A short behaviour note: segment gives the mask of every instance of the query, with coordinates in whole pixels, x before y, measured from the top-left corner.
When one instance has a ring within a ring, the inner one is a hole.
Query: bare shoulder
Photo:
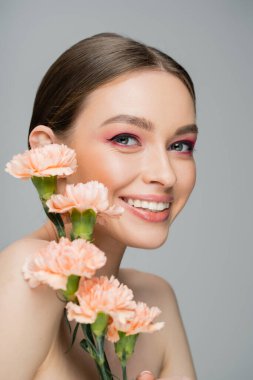
[[[31,379],[38,368],[46,357],[52,344],[59,325],[63,309],[63,303],[59,301],[53,289],[46,286],[39,286],[32,290],[24,279],[22,273],[22,268],[25,258],[49,243],[44,240],[25,238],[15,242],[4,249],[0,254],[0,299],[2,312],[0,316],[0,332],[2,344],[0,350],[1,363],[0,368],[0,378],[7,378],[14,379],[18,371],[19,379],[23,380]],[[15,366],[13,366],[13,349],[15,346]],[[49,314],[51,318],[47,318]]]
[[[146,302],[149,307],[156,306],[160,308],[161,314],[155,321],[165,321],[165,326],[159,336],[161,346],[164,347],[164,355],[163,366],[160,375],[163,378],[171,376],[187,376],[192,380],[196,380],[196,375],[186,331],[184,326],[176,294],[170,283],[165,279],[155,274],[142,272],[134,269],[124,268],[120,275],[120,280],[132,289],[136,300]]]
[[[135,299],[138,300],[149,303],[154,300],[156,306],[163,308],[171,302],[176,302],[176,298],[175,293],[170,283],[162,277],[151,273],[145,272],[130,268],[122,268],[120,276],[121,281],[131,288],[134,293]]]
[[[23,303],[22,313],[25,311],[25,305],[30,306],[34,303],[39,303],[43,302],[47,303],[51,306],[49,302],[58,303],[55,293],[52,289],[45,285],[41,285],[34,289],[31,289],[28,284],[23,278],[22,269],[26,258],[35,253],[42,248],[46,246],[49,242],[44,240],[29,238],[25,237],[12,243],[0,252],[0,280],[1,298],[2,304],[5,300],[8,304],[8,299],[16,299],[17,296],[22,297]]]
[[[26,256],[32,253],[36,250],[48,244],[48,242],[44,240],[29,238],[24,237],[19,240],[16,241],[4,248],[0,253],[0,258],[1,262],[5,262],[3,261],[8,260],[22,259],[22,257]]]
[[[43,302],[50,304],[50,300],[54,303],[58,303],[55,293],[52,289],[45,285],[41,285],[35,289],[31,289],[26,281],[23,279],[22,268],[25,262],[25,259],[47,245],[50,242],[44,240],[29,238],[23,238],[13,243],[0,252],[0,278],[1,300],[5,300],[8,302],[7,293],[11,300],[12,299],[19,295],[22,296],[24,302],[31,306],[33,302]]]
[[[0,260],[1,282],[8,280],[11,276],[17,280],[18,277],[21,276],[21,268],[23,264],[26,257],[32,254],[44,246],[48,243],[44,240],[33,239],[29,238],[23,238],[16,241],[5,248],[0,252]]]

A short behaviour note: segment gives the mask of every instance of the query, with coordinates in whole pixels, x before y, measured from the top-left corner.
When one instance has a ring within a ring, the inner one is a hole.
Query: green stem
[[[127,377],[126,366],[122,366],[122,370],[123,380],[127,380]]]
[[[114,380],[112,379],[116,376],[113,376],[108,362],[105,352],[104,351],[104,355],[105,365],[104,363],[107,373],[111,374],[110,375],[110,379]]]
[[[105,368],[104,364],[102,365],[100,365],[100,369],[102,377],[102,379],[100,380],[110,380],[110,377],[109,377]]]
[[[98,372],[99,372],[100,380],[105,380],[103,379],[107,380],[107,378],[104,378],[104,376],[102,370],[100,366],[97,362],[98,361],[95,361]]]
[[[126,354],[124,352],[122,355],[121,365],[122,367],[122,374],[123,378],[121,379],[126,380],[127,380],[127,376],[126,363],[127,362],[126,358]]]
[[[104,351],[104,337],[102,336],[98,336],[100,337],[96,337],[98,350],[98,357],[99,361],[98,363],[100,367],[103,376],[105,376],[101,379],[106,380],[113,380],[113,376],[112,376],[110,368]]]
[[[101,380],[113,380],[113,377],[105,355],[104,352],[103,345],[104,347],[104,338],[103,336],[99,337],[94,336],[92,332],[91,325],[89,324],[81,324],[81,327],[83,331],[85,338],[81,343],[82,348],[92,356],[95,361],[99,373],[100,379]]]
[[[43,207],[46,214],[48,218],[52,221],[56,228],[58,233],[59,238],[64,237],[66,237],[65,229],[64,228],[64,224],[60,215],[56,213],[50,213],[48,210],[48,208],[45,202],[42,200]]]

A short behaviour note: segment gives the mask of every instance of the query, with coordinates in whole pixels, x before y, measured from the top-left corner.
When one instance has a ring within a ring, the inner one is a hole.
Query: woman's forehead
[[[110,112],[125,113],[140,113],[141,109],[145,113],[149,112],[170,112],[183,114],[184,113],[189,114],[189,112],[194,114],[194,105],[190,94],[184,83],[178,78],[170,73],[159,70],[145,70],[143,71],[127,73],[95,89],[87,98],[85,102],[84,110],[90,109],[94,111],[99,110],[107,113],[107,117],[114,116],[109,114]]]

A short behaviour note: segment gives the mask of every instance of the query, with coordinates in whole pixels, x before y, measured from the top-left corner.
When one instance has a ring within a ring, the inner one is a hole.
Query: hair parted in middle
[[[165,71],[179,78],[185,85],[188,89],[193,101],[194,107],[196,113],[196,100],[193,82],[185,69],[171,57],[157,49],[127,37],[114,33],[107,32],[94,35],[82,40],[71,47],[62,54],[52,65],[47,71],[40,84],[35,98],[31,120],[30,124],[29,133],[38,125],[45,125],[51,128],[55,134],[66,136],[71,132],[71,127],[76,118],[85,105],[85,101],[90,93],[102,85],[109,82],[123,74],[144,69]]]

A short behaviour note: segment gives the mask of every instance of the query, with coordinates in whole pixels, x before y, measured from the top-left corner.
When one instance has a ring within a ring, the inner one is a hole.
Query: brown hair
[[[48,70],[41,82],[35,98],[29,131],[29,134],[38,125],[42,124],[50,127],[57,134],[66,135],[69,131],[85,100],[90,93],[101,85],[114,79],[124,73],[147,68],[164,70],[176,76],[185,84],[189,91],[193,100],[195,111],[196,113],[196,100],[193,82],[185,69],[168,55],[153,47],[149,46],[127,37],[114,33],[101,33],[82,40],[71,47],[62,54],[52,65]]]

